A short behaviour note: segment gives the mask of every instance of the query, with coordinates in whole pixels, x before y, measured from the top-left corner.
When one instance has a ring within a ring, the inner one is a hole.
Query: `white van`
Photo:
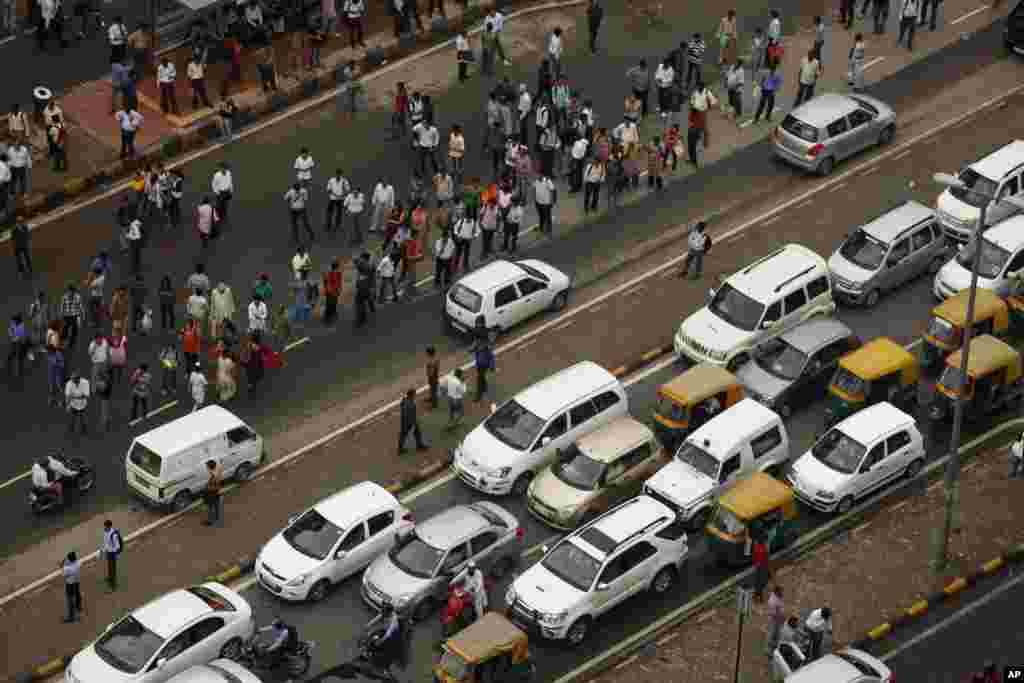
[[[790,458],[790,449],[787,431],[779,414],[750,398],[746,398],[710,420],[690,435],[681,446],[672,460],[644,483],[643,492],[669,505],[696,531],[706,526],[718,495],[734,483],[756,471],[778,471]]]
[[[1023,199],[1022,185],[1024,181],[1024,141],[1014,140],[965,168],[957,176],[963,184],[963,188],[948,188],[939,195],[936,205],[939,222],[949,237],[959,242],[967,242],[980,219],[981,208],[986,207],[985,224],[982,229],[1002,221],[1020,210],[1014,205],[1002,200],[1010,198]]]
[[[263,438],[231,412],[217,405],[211,405],[140,435],[133,440],[125,460],[127,481],[132,490],[153,504],[168,507],[175,511],[183,509],[205,488],[208,479],[207,460],[214,460],[222,466],[225,476],[233,476],[239,480],[248,479],[259,465],[263,457]]]
[[[831,315],[835,309],[827,262],[815,252],[799,244],[788,244],[733,274],[716,290],[711,290],[708,304],[683,321],[674,338],[674,351],[694,363],[708,363],[732,370],[747,361],[756,346],[817,315]]]
[[[534,475],[555,460],[558,451],[614,419],[628,414],[628,398],[622,385],[616,377],[596,363],[584,361],[556,373],[524,390],[498,408],[466,436],[453,452],[453,471],[465,484],[490,495],[525,494]]]

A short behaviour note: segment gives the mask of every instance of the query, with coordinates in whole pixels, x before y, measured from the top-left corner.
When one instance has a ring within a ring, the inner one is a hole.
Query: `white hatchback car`
[[[886,401],[863,409],[832,427],[804,454],[793,463],[788,479],[798,498],[819,511],[843,514],[851,509],[855,501],[867,496],[904,474],[913,477],[922,469],[927,455],[922,436],[913,417]]]
[[[468,332],[475,327],[477,319],[482,316],[488,329],[506,330],[546,310],[559,311],[566,306],[572,282],[569,276],[544,262],[536,260],[509,261],[495,260],[475,270],[458,280],[450,289],[445,300],[445,316],[449,324],[461,332]]]
[[[120,620],[110,625],[98,639],[74,656],[66,670],[65,683],[163,683],[175,675],[197,664],[205,664],[219,658],[236,659],[241,653],[243,642],[252,637],[255,627],[251,607],[240,594],[218,583],[207,583],[170,592],[136,609]]]
[[[245,667],[233,661],[225,659],[219,659],[207,664],[194,666],[170,679],[167,683],[263,683],[262,679]]]
[[[1019,293],[1024,272],[1024,215],[1012,217],[986,230],[982,235],[978,269],[978,287],[991,290],[1002,297]],[[970,287],[971,275],[974,259],[975,243],[973,239],[939,270],[934,279],[933,293],[940,300],[947,299]]]
[[[358,572],[394,546],[396,539],[408,533],[414,526],[412,514],[390,493],[376,483],[364,482],[343,490],[319,502],[307,511],[290,519],[287,527],[268,542],[259,553],[255,569],[260,584],[275,595],[290,601],[308,600],[314,602],[323,600],[331,586]]]

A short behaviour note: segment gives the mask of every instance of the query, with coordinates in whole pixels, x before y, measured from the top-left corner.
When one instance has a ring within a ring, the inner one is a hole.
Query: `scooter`
[[[78,473],[73,477],[61,477],[61,482],[63,489],[63,505],[56,493],[52,490],[31,488],[27,499],[34,514],[39,514],[68,505],[76,496],[86,493],[93,488],[95,481],[95,473],[91,465],[81,458],[73,457],[67,457],[59,453],[50,456],[59,461],[66,467]]]
[[[283,653],[279,663],[272,666],[268,658],[258,647],[258,636],[243,644],[241,653],[236,661],[250,668],[257,668],[269,670],[283,667],[291,676],[302,676],[309,670],[311,663],[311,652],[316,645],[314,641],[300,641],[290,650]]]

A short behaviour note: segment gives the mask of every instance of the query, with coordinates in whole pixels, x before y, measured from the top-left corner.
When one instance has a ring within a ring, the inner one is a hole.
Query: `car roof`
[[[213,609],[203,600],[186,589],[178,589],[159,597],[152,601],[136,609],[132,614],[134,618],[159,636],[166,639],[172,636],[183,626],[202,616],[212,613]]]
[[[909,424],[915,424],[914,417],[900,410],[888,402],[881,402],[864,408],[841,422],[839,426],[843,432],[853,437],[865,434],[881,434]]]
[[[827,271],[827,263],[821,256],[812,250],[799,244],[792,243],[784,246],[742,269],[728,278],[727,283],[743,293],[759,301],[767,300],[766,293],[784,294],[789,291],[789,285],[795,281],[799,281],[801,276],[815,270],[823,274]]]
[[[914,200],[909,200],[879,216],[861,227],[864,232],[876,239],[889,244],[909,229],[935,217],[935,210]]]
[[[1015,140],[968,166],[981,175],[997,182],[1001,180],[1007,173],[1024,164],[1024,141]]]
[[[1016,215],[998,223],[984,232],[984,238],[999,247],[1012,252],[1024,245],[1024,215]]]
[[[825,127],[840,116],[848,114],[859,107],[857,102],[844,95],[836,93],[827,93],[813,98],[792,111],[791,115],[803,122],[819,128]]]
[[[347,529],[360,520],[383,511],[395,509],[400,504],[392,494],[376,483],[367,481],[349,487],[315,504],[314,509],[329,521],[343,529]]]
[[[644,424],[629,416],[622,416],[605,425],[599,429],[579,439],[576,443],[577,448],[587,456],[599,462],[609,462],[625,451],[645,442],[651,441],[654,433]]]
[[[424,521],[416,526],[416,534],[426,543],[436,548],[446,549],[472,535],[488,528],[491,524],[485,517],[468,505],[456,505]]]
[[[856,660],[878,673],[885,681],[891,672],[883,662],[862,651],[849,648],[844,650],[826,655],[803,666],[786,677],[786,683],[844,683],[848,681],[860,680],[864,673],[849,660]]]
[[[535,383],[518,394],[514,399],[522,406],[539,417],[546,420],[568,407],[568,402],[613,384],[617,384],[616,377],[599,365],[591,361],[582,361],[560,371]],[[567,402],[565,388],[571,387],[571,399]]]
[[[663,518],[674,519],[675,515],[674,511],[663,503],[649,496],[640,495],[633,498],[607,513],[592,523],[589,527],[599,531],[617,544],[627,539],[638,531],[647,527]]]
[[[838,319],[829,317],[818,317],[793,328],[781,335],[781,339],[798,350],[805,353],[812,353],[830,342],[851,336],[853,333],[847,325]]]
[[[505,260],[495,260],[471,272],[460,279],[459,283],[477,292],[485,292],[497,287],[527,276],[526,272],[512,262]]]
[[[261,679],[245,667],[231,660],[221,658],[206,664],[196,665],[178,674],[166,683],[232,683],[236,681],[243,683],[261,683]]]
[[[717,458],[724,457],[731,454],[729,449],[738,441],[769,424],[781,422],[781,418],[769,408],[750,398],[745,398],[711,419],[691,434],[686,440],[703,447],[706,443],[709,454]],[[722,444],[726,444],[728,449],[719,448]]]
[[[188,414],[139,436],[136,441],[152,451],[163,457],[177,453],[244,424],[237,416],[219,405],[210,405],[192,413]]]

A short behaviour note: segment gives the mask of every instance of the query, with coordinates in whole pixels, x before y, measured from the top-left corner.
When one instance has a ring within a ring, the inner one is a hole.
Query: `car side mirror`
[[[347,555],[347,551],[342,549],[336,552],[334,556],[335,561],[336,560],[340,560],[344,559]]]
[[[597,585],[596,590],[600,592],[602,592],[607,591],[610,587],[608,583],[606,583],[602,582]]]
[[[762,329],[768,329],[772,327],[776,324],[776,321],[772,320],[764,320],[761,325]]]
[[[542,437],[541,443],[542,447],[546,447],[551,441],[551,437],[550,437],[544,436],[546,437]]]
[[[708,301],[710,301],[715,298],[716,293],[716,289],[712,288],[711,287],[708,291],[707,297]]]
[[[168,660],[166,659],[168,658],[161,658],[157,660],[156,664],[156,668],[159,669],[163,668],[166,664]]]

